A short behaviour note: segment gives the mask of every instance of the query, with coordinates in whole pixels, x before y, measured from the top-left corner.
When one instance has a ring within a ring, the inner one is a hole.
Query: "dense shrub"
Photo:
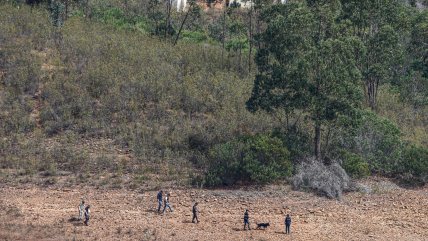
[[[313,158],[309,158],[303,162],[298,168],[297,174],[293,176],[292,181],[294,189],[310,189],[316,191],[319,195],[324,195],[330,198],[335,198],[340,199],[342,195],[342,192],[348,190],[350,186],[350,180],[344,169],[336,163],[334,163],[328,166],[318,161]]]
[[[308,133],[300,129],[296,125],[288,127],[285,131],[278,129],[274,131],[273,135],[281,139],[284,144],[290,152],[290,157],[293,162],[298,162],[298,160],[311,153],[311,139]]]
[[[192,31],[184,30],[181,35],[181,39],[188,42],[200,43],[208,40],[208,38],[204,32],[196,31]]]
[[[273,182],[277,180],[282,179],[290,175],[292,167],[289,158],[289,153],[280,139],[266,135],[256,135],[232,141],[214,146],[210,151],[211,166],[209,168],[206,178],[206,183],[208,186],[229,185],[240,183],[254,183],[263,184]]]
[[[368,163],[360,156],[356,154],[344,151],[341,156],[342,158],[342,166],[348,174],[355,178],[361,178],[370,175],[370,171]]]
[[[404,178],[410,181],[414,181],[422,183],[428,183],[428,149],[421,147],[412,145],[407,147],[403,151],[402,156],[402,160],[400,164],[398,169],[404,176]]]
[[[332,146],[336,147],[332,151],[332,153],[337,153],[333,155],[339,157],[341,156],[336,154],[339,153],[343,150],[347,150],[358,155],[365,160],[368,164],[371,172],[389,175],[393,173],[397,166],[400,159],[400,152],[402,147],[401,134],[400,130],[396,125],[386,118],[381,117],[370,111],[362,111],[357,121],[351,125],[346,125],[346,122],[340,127],[333,130],[336,139],[332,140]]]

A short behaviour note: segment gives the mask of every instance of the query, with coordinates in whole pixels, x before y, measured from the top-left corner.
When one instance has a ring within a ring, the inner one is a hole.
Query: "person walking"
[[[78,207],[79,214],[78,219],[79,221],[83,219],[84,218],[85,206],[85,202],[82,198],[82,200],[79,206]]]
[[[251,230],[250,226],[249,219],[248,209],[246,209],[244,215],[244,230],[246,230],[246,226],[248,226],[248,230]]]
[[[90,217],[90,205],[88,205],[85,209],[85,214],[84,212],[85,216],[85,220],[84,223],[87,227],[88,226]]]
[[[286,234],[290,234],[291,218],[289,214],[287,214],[285,220],[285,230]]]
[[[193,204],[192,212],[193,214],[192,223],[195,223],[195,219],[196,219],[196,223],[199,223],[198,216],[198,212],[199,214],[198,207],[197,209],[198,204],[196,201],[194,205]]]
[[[165,197],[164,200],[164,204],[163,215],[165,212],[167,207],[168,209],[169,207],[170,212],[174,212],[173,211],[169,203],[169,201],[170,193],[168,192]]]
[[[157,209],[158,213],[159,213],[162,206],[163,200],[163,192],[164,191],[160,190],[157,195],[158,207],[158,211]]]

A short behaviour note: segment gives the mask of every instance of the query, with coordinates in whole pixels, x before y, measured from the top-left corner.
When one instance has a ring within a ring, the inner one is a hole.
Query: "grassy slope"
[[[151,179],[152,174],[164,176],[169,180],[187,179],[187,172],[192,164],[203,165],[205,159],[200,153],[209,145],[229,139],[237,135],[260,132],[270,129],[275,123],[269,117],[247,113],[244,104],[251,90],[252,74],[239,73],[233,57],[221,60],[221,49],[212,45],[180,44],[175,46],[138,33],[88,21],[78,17],[69,19],[61,30],[52,28],[45,12],[23,6],[19,9],[4,4],[1,10],[2,29],[5,33],[3,38],[5,62],[2,66],[7,73],[3,78],[1,89],[2,117],[6,120],[1,129],[4,136],[2,142],[4,155],[1,161],[4,168],[18,169],[28,174],[44,171],[49,175],[54,175],[58,171],[70,171],[81,175],[81,181],[94,174],[103,176],[102,172],[111,173],[118,177],[128,173],[135,174],[139,180]],[[8,102],[16,103],[17,107],[10,111],[6,110]]]

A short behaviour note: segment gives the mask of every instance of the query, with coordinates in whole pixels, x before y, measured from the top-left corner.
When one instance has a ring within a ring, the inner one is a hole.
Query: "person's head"
[[[248,212],[248,209],[246,209],[245,212]]]
[[[198,204],[198,202],[194,202],[196,203],[193,205],[197,206]]]
[[[86,209],[89,209],[90,207],[90,205],[87,205]]]
[[[160,193],[163,193],[163,190],[160,190]]]
[[[80,202],[83,204],[86,202],[83,200]]]
[[[285,215],[288,217],[289,217],[289,214]]]

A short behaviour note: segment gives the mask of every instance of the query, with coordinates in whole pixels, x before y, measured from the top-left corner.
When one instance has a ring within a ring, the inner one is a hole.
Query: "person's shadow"
[[[79,219],[73,216],[74,217],[70,217],[68,220],[68,222],[73,224],[75,226],[83,226],[84,224],[83,225],[83,220],[79,220]]]
[[[149,213],[160,213],[156,210],[158,209],[146,209],[145,211]]]
[[[245,230],[241,228],[232,228],[233,231],[238,231],[236,232],[242,231],[240,232],[245,231],[250,231],[252,230],[245,229]]]

